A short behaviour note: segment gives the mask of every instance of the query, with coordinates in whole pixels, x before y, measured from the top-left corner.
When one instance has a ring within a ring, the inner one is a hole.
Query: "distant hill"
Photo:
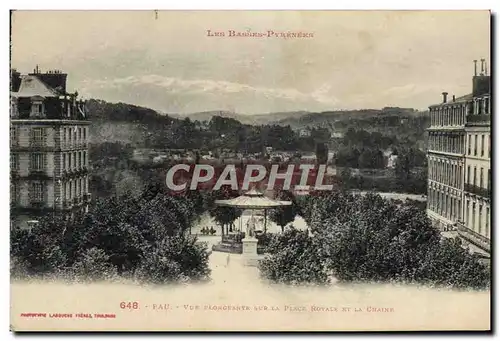
[[[413,117],[425,116],[427,112],[420,112],[413,109],[387,108],[382,109],[373,109],[351,110],[347,110],[331,111],[315,113],[307,113],[298,117],[289,117],[279,120],[277,123],[281,125],[289,125],[293,128],[302,128],[306,126],[317,127],[332,127],[332,129],[336,122],[341,122],[353,120],[360,120],[377,117],[387,117],[391,116],[395,117],[399,117],[403,119]]]
[[[86,106],[91,122],[91,134],[93,143],[112,142],[116,142],[129,143],[138,146],[143,145],[150,135],[171,125],[178,120],[167,115],[160,114],[154,110],[148,108],[122,103],[111,103],[101,100],[92,99],[87,101]]]
[[[294,129],[299,129],[309,127],[324,127],[333,129],[336,122],[343,122],[347,120],[391,116],[405,118],[419,117],[427,115],[427,112],[421,112],[411,108],[386,107],[382,109],[343,110],[320,112],[297,111],[289,112],[280,112],[252,115],[247,115],[226,111],[211,111],[195,113],[184,115],[170,115],[181,120],[188,117],[192,120],[203,121],[210,121],[212,117],[217,116],[235,119],[244,124],[256,125],[277,124],[285,126],[289,125]]]
[[[280,122],[281,120],[301,118],[300,117],[310,113],[306,111],[282,112],[270,113],[266,114],[248,115],[240,114],[232,112],[226,111],[208,111],[206,112],[200,112],[183,115],[179,114],[173,115],[170,116],[181,119],[188,117],[192,120],[203,121],[210,121],[214,116],[218,116],[227,118],[231,118],[235,119],[244,124],[257,125],[276,123]]]
[[[264,125],[279,125],[284,127],[288,126],[295,130],[306,128],[325,128],[332,132],[346,132],[349,128],[362,129],[371,132],[379,132],[385,135],[397,136],[401,140],[406,140],[416,142],[422,146],[425,140],[425,131],[429,124],[429,113],[406,108],[393,108],[315,112],[300,111],[294,112],[283,112],[254,115],[246,115],[225,111],[211,111],[195,113],[187,115],[163,114],[148,108],[122,103],[111,103],[100,100],[89,100],[87,104],[88,111],[93,123],[92,128],[93,141],[119,141],[136,145],[142,145],[149,139],[158,139],[158,135],[163,137],[166,143],[170,143],[174,137],[172,133],[188,116],[191,121],[209,121],[215,116],[234,119],[244,124],[257,126]]]

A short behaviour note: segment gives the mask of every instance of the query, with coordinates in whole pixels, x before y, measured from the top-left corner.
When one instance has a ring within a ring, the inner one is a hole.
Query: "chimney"
[[[447,97],[448,93],[446,92],[444,92],[442,93],[443,97],[443,103],[447,103]]]
[[[455,102],[456,98],[455,99],[455,95],[452,96],[452,101]]]
[[[21,74],[16,69],[12,69],[11,72],[11,84],[10,82],[11,87],[11,91],[16,92],[18,92],[20,87],[21,81]]]
[[[474,76],[477,76],[477,60],[472,61],[474,62]]]
[[[483,57],[481,60],[480,58],[481,64],[481,68],[480,73],[481,74],[477,75],[477,72],[473,78],[473,80],[472,93],[474,97],[482,95],[490,92],[490,76],[487,75],[487,66],[486,61]]]

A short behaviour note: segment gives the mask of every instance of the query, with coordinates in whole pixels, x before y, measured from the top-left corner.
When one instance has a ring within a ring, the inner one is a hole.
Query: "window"
[[[446,207],[445,212],[446,218],[450,218],[451,211],[450,209],[451,207],[450,198],[447,194],[446,196],[445,207]]]
[[[481,135],[481,156],[484,156],[484,141],[485,143],[484,139],[484,135]]]
[[[82,137],[82,128],[79,127],[78,130],[78,140],[81,141]]]
[[[30,197],[32,202],[43,202],[43,184],[40,182],[36,182],[32,184],[31,192],[31,196]]]
[[[491,169],[488,169],[488,187],[487,187],[490,192],[491,189]]]
[[[485,236],[488,237],[489,237],[490,233],[489,229],[490,223],[490,214],[488,206],[486,209],[486,213],[485,230]]]
[[[71,169],[71,164],[72,166],[71,161],[71,153],[68,153],[68,162],[67,169],[71,170],[69,169]]]
[[[471,170],[470,166],[467,166],[467,182],[465,183],[470,184],[470,180]]]
[[[477,156],[477,151],[478,139],[478,135],[474,135],[474,156]]]
[[[16,184],[15,183],[11,183],[10,186],[10,193],[11,191],[10,201],[11,203],[15,203],[17,202],[18,194],[18,189]]]
[[[485,114],[490,114],[490,100],[489,98],[485,98]]]
[[[479,187],[482,188],[483,188],[483,169],[481,166],[480,171],[480,182]]]
[[[472,228],[475,232],[476,218],[475,220],[476,212],[476,203],[473,203],[472,206]]]
[[[74,142],[77,142],[77,127],[74,127],[73,133],[74,135]]]
[[[77,166],[77,161],[76,152],[74,152],[73,155],[73,168],[76,168]]]
[[[472,136],[470,135],[468,135],[468,153],[466,154],[471,155],[471,150]]]
[[[477,174],[476,170],[477,171],[476,167],[474,167],[473,178],[473,183],[471,184],[476,185],[477,181],[476,183],[476,172]]]
[[[78,167],[81,168],[82,166],[82,154],[80,151],[78,154]]]
[[[86,140],[86,127],[84,127],[83,130],[83,139],[85,143]]]
[[[36,117],[39,116],[43,115],[43,104],[39,101],[35,101],[33,102],[32,103],[31,110],[31,114]]]
[[[86,151],[83,151],[83,167],[86,167]]]
[[[17,138],[18,140],[17,133],[17,128],[15,127],[11,127],[10,130],[10,137],[11,145],[16,145],[17,143]]]
[[[481,234],[482,230],[482,208],[483,208],[482,204],[479,204],[478,211],[479,209],[479,218],[478,222],[479,220],[478,227],[478,233]]]
[[[35,171],[42,171],[44,168],[45,159],[45,155],[41,153],[31,153],[30,160],[30,170]]]
[[[72,140],[72,135],[70,130],[68,127],[68,138],[70,144]]]
[[[10,169],[14,171],[18,169],[18,155],[14,153],[13,153],[11,154],[10,155]]]
[[[44,129],[42,128],[33,128],[31,132],[31,141],[33,145],[42,145],[44,141]]]
[[[470,202],[471,201],[467,200],[466,205],[466,224],[468,228],[469,224],[469,219],[470,221],[469,217],[470,203]]]
[[[64,171],[66,168],[66,154],[63,154],[62,157],[62,167]]]
[[[70,180],[68,184],[69,184],[69,192],[68,190],[69,195],[69,199],[72,199],[72,180]]]
[[[13,117],[17,117],[18,113],[17,104],[18,101],[17,98],[13,97],[11,97],[10,116]]]

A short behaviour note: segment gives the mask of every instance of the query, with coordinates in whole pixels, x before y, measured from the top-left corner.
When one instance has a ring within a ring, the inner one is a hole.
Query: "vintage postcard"
[[[489,331],[491,327],[491,90],[490,11],[15,11],[11,13],[10,117],[10,221],[11,331]]]

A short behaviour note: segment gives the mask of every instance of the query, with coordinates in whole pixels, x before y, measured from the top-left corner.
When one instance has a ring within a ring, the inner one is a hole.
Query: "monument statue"
[[[246,236],[249,237],[255,237],[255,219],[253,215],[248,221],[247,223],[247,227]]]

